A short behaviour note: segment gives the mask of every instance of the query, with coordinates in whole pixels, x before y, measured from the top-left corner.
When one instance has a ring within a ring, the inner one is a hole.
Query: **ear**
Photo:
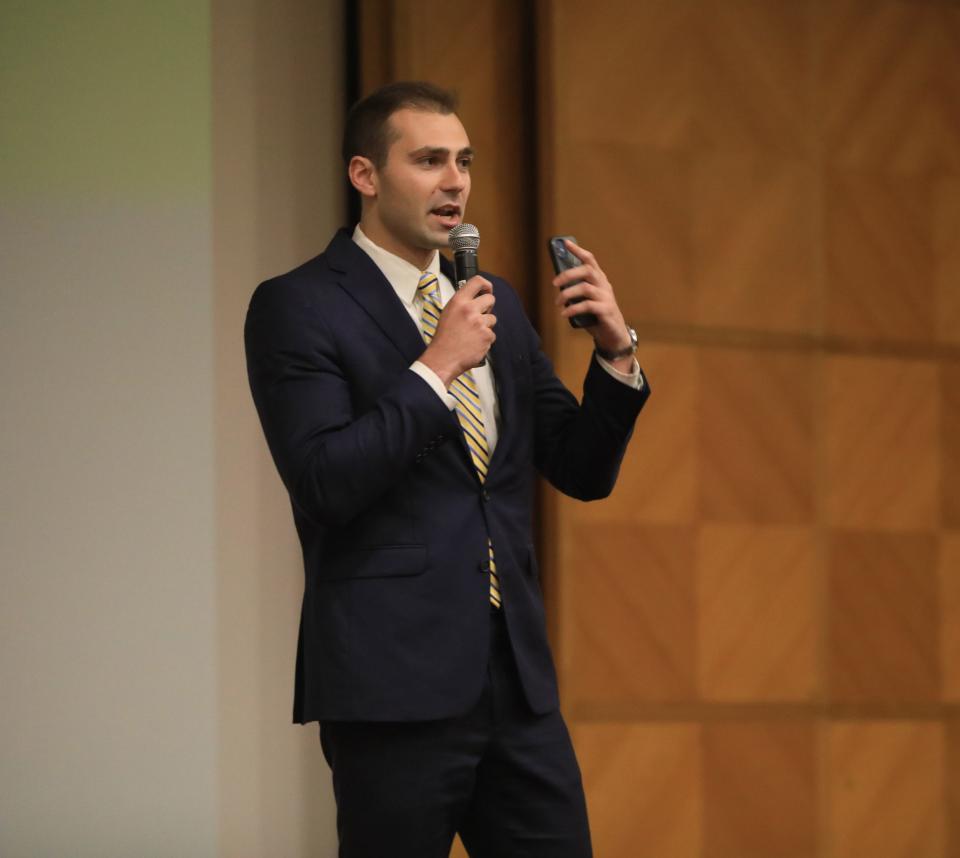
[[[378,178],[376,168],[371,160],[362,156],[352,156],[348,166],[348,177],[354,188],[364,197],[371,198],[376,196],[378,189]]]

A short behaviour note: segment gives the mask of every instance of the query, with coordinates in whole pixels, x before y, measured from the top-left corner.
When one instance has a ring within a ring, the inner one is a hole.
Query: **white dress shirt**
[[[382,248],[369,239],[357,224],[352,237],[353,241],[369,255],[391,285],[419,331],[422,301],[416,294],[422,272],[415,266],[398,256]],[[491,455],[497,443],[500,423],[500,413],[493,373],[488,359],[484,364],[471,370],[478,389],[487,442]],[[448,392],[435,372],[420,361],[415,361],[410,368],[427,382],[443,400],[450,410],[454,410],[457,401]],[[637,389],[642,388],[643,380],[638,363],[634,360],[631,373],[622,373],[598,355],[598,362],[610,374],[619,381]],[[440,270],[439,252],[435,252],[426,270],[437,276],[440,290],[441,307],[445,306],[455,292],[453,284]]]

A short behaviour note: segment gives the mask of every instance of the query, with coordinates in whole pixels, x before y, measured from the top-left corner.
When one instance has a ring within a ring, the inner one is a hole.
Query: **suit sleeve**
[[[323,525],[342,526],[361,513],[401,480],[417,455],[449,428],[449,411],[426,382],[413,371],[400,372],[393,386],[382,394],[371,409],[356,415],[337,343],[312,300],[302,298],[299,291],[281,279],[260,284],[252,299],[244,328],[248,375],[253,397],[273,459],[296,508],[309,519]]]
[[[614,487],[625,450],[631,436],[636,418],[648,397],[650,390],[645,377],[639,390],[614,379],[599,363],[595,355],[591,359],[585,379],[583,396],[580,403],[556,376],[552,363],[541,349],[538,335],[527,321],[527,334],[534,390],[534,440],[535,464],[540,473],[558,490],[579,500],[593,500],[608,496]]]

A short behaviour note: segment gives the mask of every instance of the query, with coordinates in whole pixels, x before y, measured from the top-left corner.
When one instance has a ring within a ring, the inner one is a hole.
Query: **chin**
[[[448,241],[449,231],[444,229],[432,231],[424,237],[425,241],[425,249],[441,249],[448,246]]]

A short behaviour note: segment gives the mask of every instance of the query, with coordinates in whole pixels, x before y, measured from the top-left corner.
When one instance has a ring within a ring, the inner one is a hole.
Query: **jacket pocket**
[[[426,569],[426,547],[422,545],[400,545],[396,546],[380,546],[368,549],[359,549],[341,554],[331,558],[325,558],[320,565],[320,577],[325,580],[337,580],[359,578],[403,577],[416,576],[424,573]]]

